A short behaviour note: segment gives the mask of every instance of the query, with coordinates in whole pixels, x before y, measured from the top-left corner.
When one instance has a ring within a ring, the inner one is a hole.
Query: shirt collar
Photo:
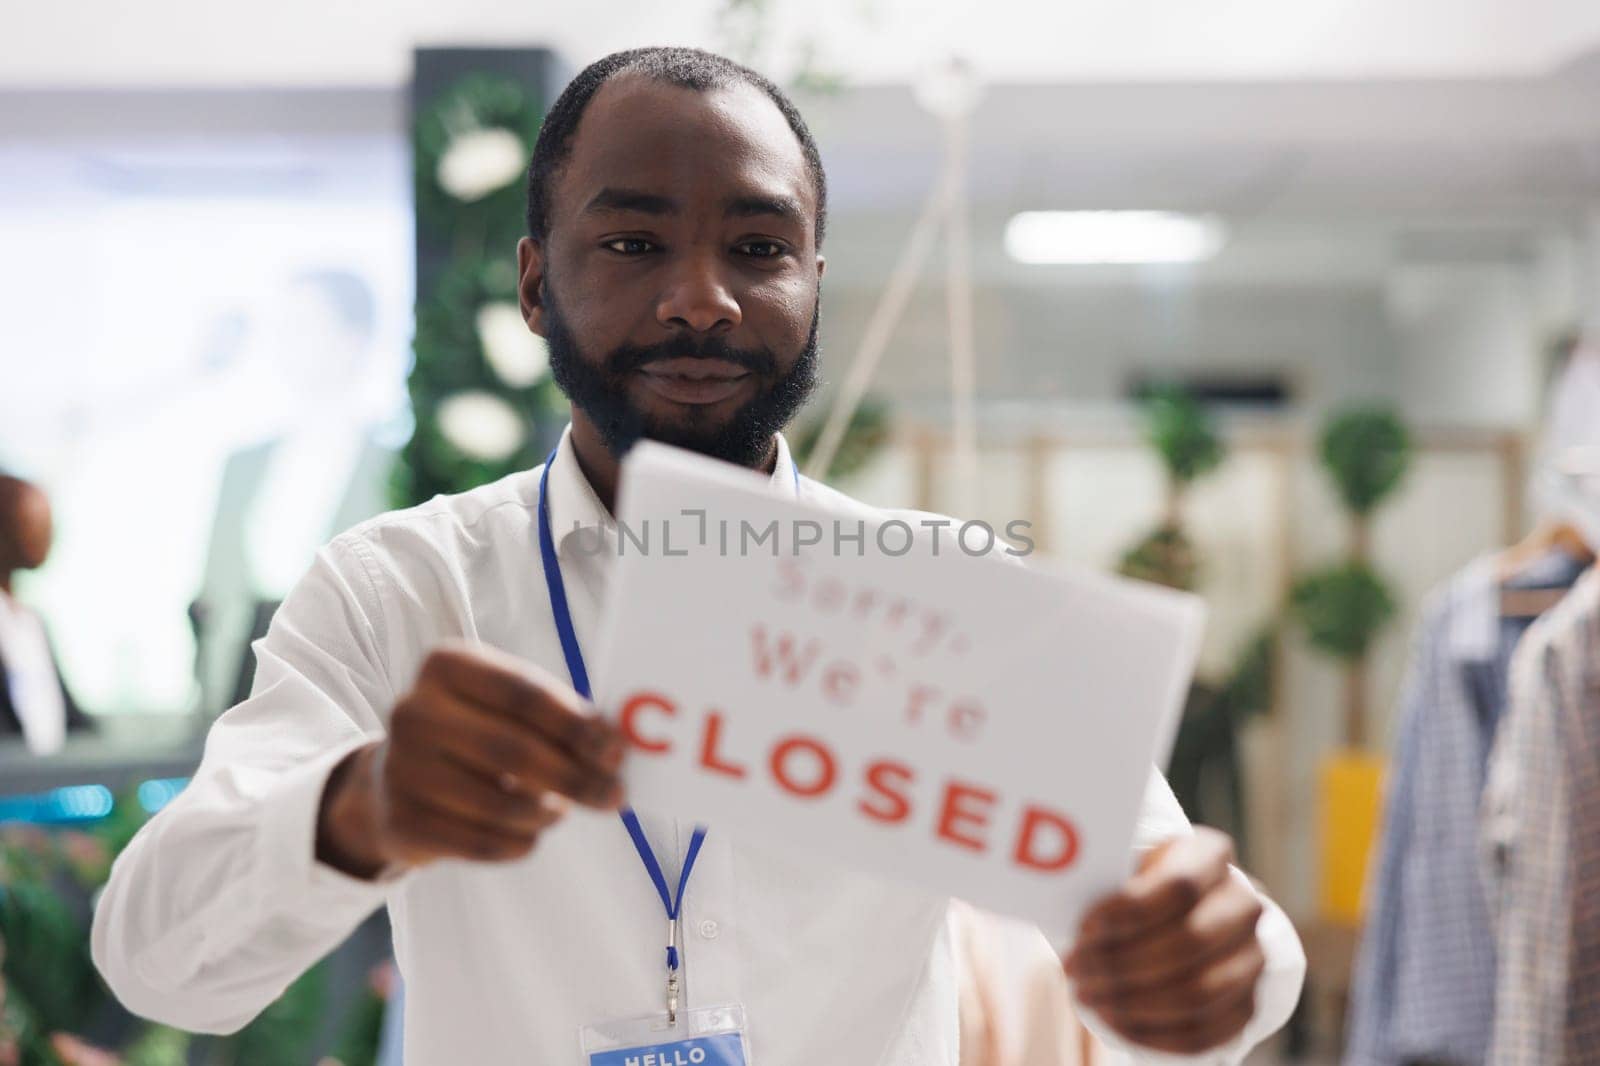
[[[549,505],[551,528],[558,550],[564,547],[567,538],[578,532],[600,530],[607,534],[614,533],[617,523],[600,500],[579,466],[571,440],[571,423],[563,431],[549,475]],[[793,498],[798,497],[800,478],[785,437],[781,432],[774,435],[777,447],[776,463],[767,483],[774,494]]]
[[[1517,573],[1502,583],[1499,572],[1498,553],[1475,560],[1461,575],[1457,588],[1457,607],[1450,622],[1449,639],[1451,656],[1457,661],[1487,663],[1494,661],[1499,653],[1501,639],[1501,588],[1536,589],[1569,587],[1579,579],[1586,566],[1559,548],[1552,548],[1521,567]]]

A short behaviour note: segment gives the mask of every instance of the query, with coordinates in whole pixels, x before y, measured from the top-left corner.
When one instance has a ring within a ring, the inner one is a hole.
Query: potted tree
[[[1291,595],[1290,614],[1303,630],[1311,647],[1342,664],[1344,685],[1342,747],[1324,758],[1320,771],[1322,915],[1338,925],[1357,924],[1367,859],[1377,829],[1383,762],[1369,747],[1368,661],[1373,642],[1396,615],[1395,597],[1372,561],[1371,517],[1401,484],[1410,462],[1411,446],[1408,431],[1394,411],[1365,407],[1339,414],[1328,423],[1320,439],[1320,457],[1350,521],[1346,557],[1309,574],[1296,583]]]

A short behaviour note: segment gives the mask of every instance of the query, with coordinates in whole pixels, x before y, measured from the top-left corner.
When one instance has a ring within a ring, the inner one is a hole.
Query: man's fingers
[[[569,751],[503,717],[484,711],[464,698],[445,692],[428,693],[429,712],[416,723],[408,719],[404,729],[431,732],[430,736],[417,738],[406,748],[429,746],[465,765],[495,785],[530,794],[551,789],[588,806],[611,810],[622,802],[622,787],[615,768],[605,769],[577,759]]]
[[[540,667],[485,646],[446,645],[432,651],[425,662],[419,684],[430,682],[486,709],[532,726],[537,732],[572,753],[605,769],[615,769],[620,763],[624,749],[620,735],[604,718],[590,712],[588,703],[568,685]]]
[[[489,648],[456,643],[436,649],[426,659],[413,690],[394,706],[375,784],[379,784],[376,831],[369,830],[385,860],[417,864],[444,856],[499,861],[527,854],[541,832],[560,817],[571,801],[606,810],[621,805],[623,792],[618,772],[625,752],[619,733],[568,686],[536,667]]]
[[[1233,855],[1231,840],[1225,835],[1201,828],[1192,835],[1171,842],[1131,879],[1126,888],[1096,904],[1080,924],[1080,946],[1139,938],[1188,914],[1204,896],[1229,876],[1229,864]]]
[[[549,826],[559,817],[559,810],[542,803],[539,793],[511,788],[444,754],[410,766],[414,757],[393,752],[385,770],[403,782],[399,791],[425,797],[434,806],[445,812],[488,827],[511,833],[535,833]]]
[[[447,753],[495,782],[507,774],[517,775],[533,764],[537,750],[547,743],[540,736],[449,691],[436,689],[423,693],[414,693],[398,706],[391,717],[390,730],[394,750],[427,755]]]
[[[1253,1016],[1255,985],[1265,967],[1265,956],[1255,935],[1262,908],[1257,896],[1231,875],[1232,843],[1225,835],[1204,828],[1149,853],[1125,889],[1096,905],[1081,923],[1078,941],[1064,965],[1080,1001],[1098,1013],[1122,1037],[1149,1049],[1180,1055],[1212,1050],[1236,1036]]]
[[[542,746],[536,749],[525,773],[508,776],[506,783],[509,787],[556,792],[586,806],[603,810],[614,810],[623,803],[623,789],[618,775],[575,761],[567,752],[548,746]]]
[[[1099,940],[1074,949],[1067,970],[1076,981],[1086,1003],[1122,991],[1132,992],[1168,984],[1175,979],[1200,970],[1216,958],[1225,955],[1254,940],[1262,909],[1259,898],[1245,885],[1235,880],[1213,889],[1182,919],[1154,930],[1141,939],[1128,941]]]
[[[1254,1014],[1255,1005],[1253,992],[1241,995],[1205,1015],[1175,1024],[1129,1023],[1123,1026],[1106,1019],[1120,1035],[1141,1047],[1160,1052],[1179,1055],[1192,1055],[1215,1049],[1235,1038],[1249,1023]]]
[[[464,858],[485,861],[504,861],[525,856],[537,841],[537,833],[512,833],[464,819],[415,796],[391,802],[385,827],[394,844],[393,850],[401,861],[417,865],[438,858]]]
[[[1265,953],[1252,941],[1214,958],[1202,968],[1164,984],[1140,988],[1120,988],[1092,998],[1081,985],[1078,990],[1080,1001],[1120,1027],[1151,1026],[1178,1026],[1202,1019],[1225,1009],[1242,995],[1253,990],[1265,967]]]

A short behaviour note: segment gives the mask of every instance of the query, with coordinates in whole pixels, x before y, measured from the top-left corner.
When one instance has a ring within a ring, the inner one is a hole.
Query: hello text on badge
[[[737,1033],[719,1033],[656,1045],[620,1049],[589,1053],[589,1066],[746,1066],[742,1037]]]

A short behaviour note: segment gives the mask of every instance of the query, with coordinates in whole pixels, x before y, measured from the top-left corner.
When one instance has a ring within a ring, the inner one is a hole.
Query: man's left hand
[[[1145,855],[1136,874],[1121,891],[1097,903],[1083,919],[1076,944],[1063,963],[1080,1002],[1097,1013],[1119,1035],[1136,1045],[1163,1052],[1192,1055],[1218,1047],[1240,1034],[1254,1013],[1256,984],[1266,965],[1255,930],[1264,908],[1255,893],[1229,870],[1235,852],[1229,836],[1201,827],[1192,835],[1167,842]]]

